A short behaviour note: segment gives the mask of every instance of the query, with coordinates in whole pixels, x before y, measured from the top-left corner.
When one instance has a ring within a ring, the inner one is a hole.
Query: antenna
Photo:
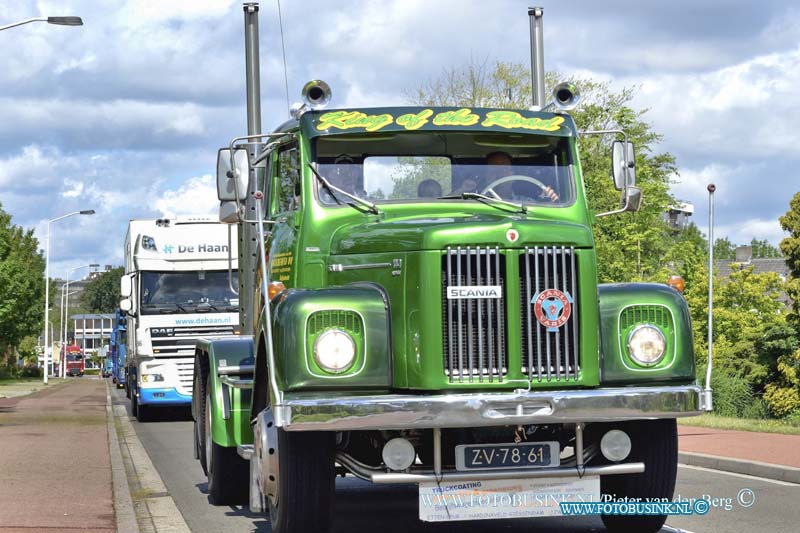
[[[281,9],[280,0],[277,0],[281,41],[282,52],[283,60],[284,74],[285,88],[285,92],[287,107],[287,112],[291,112],[291,107],[289,99],[288,78],[287,66],[285,50],[284,37],[283,27],[282,20],[282,13]]]

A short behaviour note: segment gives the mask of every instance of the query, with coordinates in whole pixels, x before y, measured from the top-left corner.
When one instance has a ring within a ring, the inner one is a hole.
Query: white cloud
[[[722,225],[715,227],[715,238],[722,236],[727,236],[732,243],[739,244],[749,244],[753,238],[760,239],[765,239],[777,246],[783,238],[787,236],[776,219],[768,219],[752,218],[754,219],[739,220],[733,224]]]
[[[650,108],[649,118],[665,136],[665,144],[678,150],[696,154],[701,153],[707,158],[735,156],[746,160],[772,156],[799,158],[796,147],[800,141],[800,130],[794,127],[794,120],[781,120],[790,117],[800,117],[800,102],[796,97],[797,88],[800,84],[800,47],[791,50],[760,56],[704,74],[664,74],[626,80],[632,84],[641,83],[641,90],[636,99],[637,104]]]
[[[216,190],[216,184],[212,175],[205,175],[190,178],[176,189],[166,190],[160,193],[154,203],[155,210],[160,212],[162,216],[167,217],[195,214],[217,214],[219,206]]]

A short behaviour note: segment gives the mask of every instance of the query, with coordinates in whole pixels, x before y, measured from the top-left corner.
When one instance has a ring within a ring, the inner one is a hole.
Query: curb
[[[152,533],[171,532],[190,533],[190,530],[149,456],[137,436],[134,428],[129,419],[125,405],[110,403],[113,429],[116,435],[117,451],[121,458],[122,468],[120,475],[124,481],[120,492],[126,493],[126,499],[132,503],[131,508],[136,526],[133,531]],[[110,392],[107,385],[108,396],[110,401]]]
[[[107,424],[112,474],[113,499],[116,524],[116,531],[120,533],[135,533],[139,531],[132,500],[128,486],[128,481],[120,449],[120,445],[115,425],[109,386],[106,382],[106,396]]]
[[[691,452],[678,452],[678,463],[683,464],[748,475],[793,483],[800,484],[800,468],[746,460]]]

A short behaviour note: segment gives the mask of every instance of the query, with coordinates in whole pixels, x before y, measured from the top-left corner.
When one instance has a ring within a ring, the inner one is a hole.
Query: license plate
[[[546,441],[548,442],[465,445],[459,445],[455,447],[456,469],[462,471],[505,469],[538,468],[556,466],[560,464],[560,450],[559,443],[555,441]]]

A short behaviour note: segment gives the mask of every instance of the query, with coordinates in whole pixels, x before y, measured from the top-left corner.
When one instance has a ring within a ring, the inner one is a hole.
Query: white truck
[[[210,216],[186,216],[168,219],[130,220],[125,241],[125,273],[121,279],[121,296],[120,309],[128,314],[128,353],[126,361],[126,392],[132,403],[132,411],[139,421],[147,421],[153,409],[162,406],[191,406],[195,344],[198,339],[234,335],[240,332],[238,321],[238,289],[236,236],[231,236],[227,226]]]

